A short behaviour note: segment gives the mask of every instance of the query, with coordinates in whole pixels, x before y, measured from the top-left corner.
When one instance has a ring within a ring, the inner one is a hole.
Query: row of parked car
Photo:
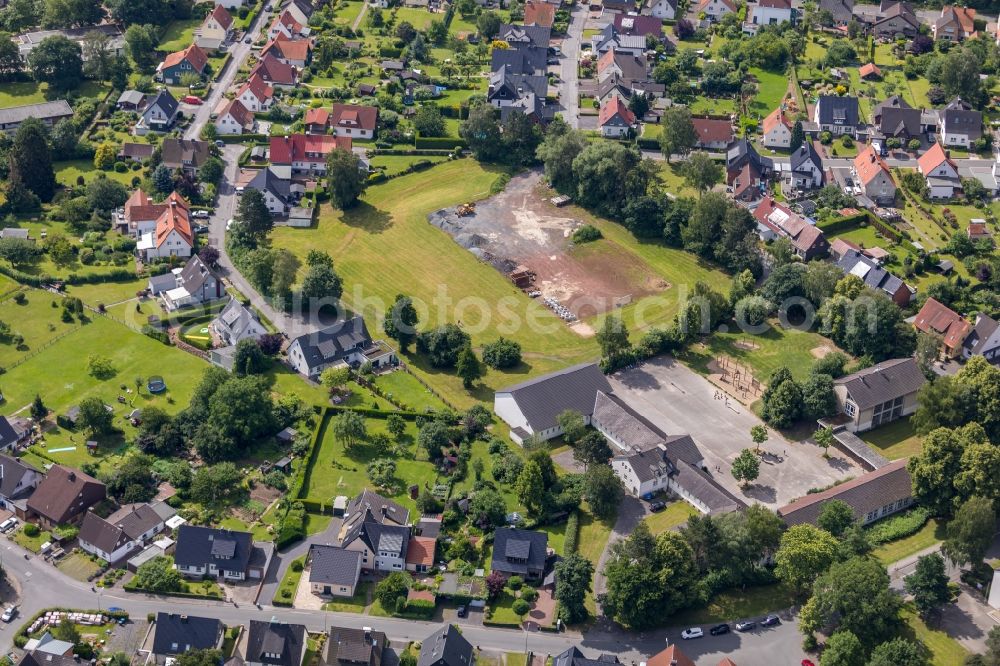
[[[681,634],[682,639],[687,640],[704,637],[704,630],[700,627],[692,627],[682,631]],[[740,632],[750,631],[757,627],[758,621],[752,620],[743,620],[735,623],[735,629]],[[731,632],[731,626],[727,623],[722,623],[709,628],[709,634],[713,636],[723,635]],[[759,621],[759,625],[765,627],[775,626],[781,623],[779,616],[771,614],[767,616]]]

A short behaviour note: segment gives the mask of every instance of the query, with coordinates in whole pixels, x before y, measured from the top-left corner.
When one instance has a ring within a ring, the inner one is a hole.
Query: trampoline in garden
[[[156,394],[164,392],[166,389],[166,385],[162,377],[158,376],[149,377],[147,384],[148,392]]]

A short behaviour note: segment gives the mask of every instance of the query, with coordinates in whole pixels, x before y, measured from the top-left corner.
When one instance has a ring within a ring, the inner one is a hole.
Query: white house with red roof
[[[253,112],[246,108],[239,99],[232,99],[225,102],[215,121],[217,132],[221,135],[238,135],[252,132],[255,125],[255,118]]]
[[[311,31],[309,27],[297,21],[293,14],[286,9],[278,16],[273,21],[268,31],[268,35],[269,39],[276,39],[279,35],[289,39],[296,39],[302,37],[308,37]]]
[[[318,108],[310,108],[306,110],[303,119],[303,124],[307,134],[325,134],[329,128],[330,120],[330,110],[320,107]]]
[[[296,68],[282,61],[272,53],[267,53],[261,57],[250,73],[249,80],[258,77],[272,87],[287,90],[291,90],[296,86],[298,77]]]
[[[274,101],[274,92],[271,86],[259,75],[254,75],[238,90],[235,99],[239,100],[245,108],[255,113],[269,111]]]
[[[293,134],[285,137],[270,137],[269,152],[270,165],[275,174],[288,181],[295,175],[307,175],[311,176],[324,175],[326,171],[326,159],[330,152],[337,149],[352,151],[352,140],[347,137],[339,137],[324,135]]]
[[[292,39],[281,34],[267,43],[260,53],[263,58],[271,54],[281,62],[299,69],[304,68],[311,59],[312,45],[311,40],[303,38],[299,39]]]
[[[737,12],[737,8],[732,0],[701,0],[696,7],[696,12],[700,15],[703,13],[708,20],[715,22],[719,21],[723,17],[728,14]]]
[[[875,151],[871,146],[867,146],[854,160],[852,172],[864,195],[876,203],[884,205],[890,205],[894,202],[896,191],[896,186],[889,169],[885,162]]]
[[[378,118],[378,108],[373,106],[342,104],[334,104],[330,113],[329,124],[335,136],[368,139],[374,139]]]
[[[931,148],[918,158],[918,170],[924,177],[931,198],[952,198],[956,192],[961,190],[961,183],[956,163],[950,158],[940,143],[934,143]]]
[[[199,48],[207,50],[218,50],[225,42],[229,41],[232,35],[233,19],[230,13],[221,5],[216,5],[212,12],[207,15],[203,23],[195,32],[195,43]]]
[[[619,97],[613,96],[601,108],[599,114],[599,125],[602,136],[616,138],[627,136],[630,130],[636,126],[636,116]]]
[[[711,150],[725,150],[733,139],[733,133],[731,121],[725,118],[694,117],[692,121],[697,137],[696,147]]]
[[[761,25],[775,25],[793,21],[793,12],[791,0],[758,0],[757,4],[749,4],[747,10],[747,19],[743,26],[743,31],[749,34],[755,34]]]
[[[784,106],[782,104],[762,120],[762,141],[764,146],[770,148],[790,148],[792,131],[794,127],[794,123],[791,118],[786,112]]]
[[[157,220],[154,230],[143,235],[137,245],[137,249],[147,260],[166,257],[190,257],[194,248],[194,237],[190,223],[188,205],[180,196],[173,194],[167,199],[165,208]]]

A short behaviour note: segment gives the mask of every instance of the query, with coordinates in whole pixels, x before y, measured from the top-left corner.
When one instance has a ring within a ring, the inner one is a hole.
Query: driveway
[[[863,472],[856,463],[836,453],[824,460],[820,447],[808,442],[792,443],[775,431],[769,429],[769,439],[761,447],[764,452],[758,480],[744,489],[731,477],[731,463],[744,448],[754,448],[749,436],[751,427],[763,423],[750,410],[734,400],[723,401],[716,396],[717,388],[703,377],[671,358],[661,357],[634,369],[617,373],[609,378],[614,392],[669,435],[690,434],[705,456],[705,465],[716,480],[736,496],[748,502],[758,502],[774,509],[804,495],[812,488],[824,487],[848,476],[857,476]]]
[[[323,532],[316,533],[280,552],[276,551],[272,556],[267,575],[261,589],[258,599],[259,603],[270,603],[285,573],[293,560],[307,553],[312,544],[327,544],[334,545],[338,543],[338,534],[342,525],[342,518],[334,518]]]
[[[603,573],[610,554],[611,547],[614,543],[627,537],[638,525],[648,513],[646,504],[637,498],[626,495],[619,506],[617,517],[607,544],[602,552],[596,567],[593,587],[595,598],[606,591],[606,578]]]

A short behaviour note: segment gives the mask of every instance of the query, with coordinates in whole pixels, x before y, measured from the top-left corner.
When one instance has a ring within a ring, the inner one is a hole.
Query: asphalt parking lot
[[[824,459],[820,448],[811,443],[790,442],[774,430],[769,430],[770,438],[761,448],[766,451],[757,481],[744,489],[732,478],[730,471],[732,461],[745,448],[754,448],[749,435],[751,427],[762,423],[753,413],[733,399],[726,401],[716,398],[716,387],[704,378],[672,358],[658,358],[634,369],[618,372],[609,378],[616,394],[669,435],[690,434],[704,454],[706,465],[718,482],[742,499],[776,508],[806,494],[810,488],[824,487],[843,477],[860,475],[863,471],[852,461],[831,448],[830,459]]]

